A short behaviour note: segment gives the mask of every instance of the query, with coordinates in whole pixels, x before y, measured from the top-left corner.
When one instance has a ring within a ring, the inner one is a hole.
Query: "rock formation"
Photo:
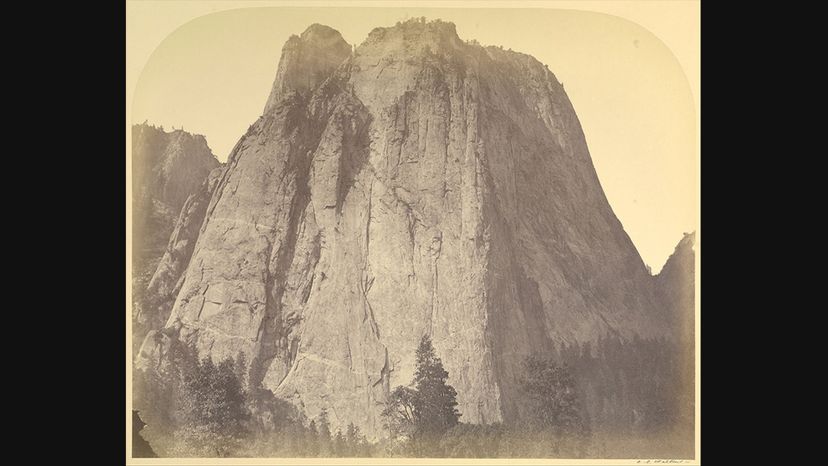
[[[143,296],[148,282],[164,252],[177,218],[188,197],[200,187],[210,171],[221,166],[207,145],[204,136],[191,134],[181,130],[167,131],[145,123],[132,126],[133,212],[133,252],[134,292],[137,304],[136,311],[143,314]],[[143,321],[145,316],[141,315],[139,320]]]
[[[684,236],[676,247],[674,253],[669,257],[661,271],[655,278],[657,291],[660,297],[662,306],[668,314],[674,334],[673,340],[678,348],[677,358],[678,386],[685,388],[676,393],[677,406],[676,415],[687,428],[692,429],[695,410],[694,388],[695,384],[695,253],[693,248],[695,243],[695,233],[684,234]]]
[[[201,227],[205,216],[206,210],[223,169],[219,167],[213,169],[204,180],[199,188],[189,196],[182,208],[164,252],[148,284],[144,306],[145,317],[150,324],[150,328],[160,328],[169,316],[173,302],[182,283],[183,273],[189,263]]]
[[[674,253],[669,257],[661,271],[655,278],[657,283],[656,288],[660,295],[665,310],[676,323],[672,327],[676,330],[678,337],[692,344],[693,339],[693,311],[695,307],[695,254],[693,248],[695,240],[695,233],[689,233],[684,236],[676,247]]]
[[[224,170],[187,204],[154,281],[163,296],[175,297],[166,331],[218,361],[245,352],[252,381],[297,404],[310,419],[326,408],[334,430],[352,422],[373,438],[383,435],[381,413],[389,388],[412,381],[415,348],[422,334],[430,335],[455,387],[464,423],[516,422],[527,409],[517,385],[524,355],[607,339],[661,341],[674,338],[671,323],[653,279],[607,201],[593,167],[581,126],[563,87],[548,68],[529,55],[462,41],[451,23],[413,20],[387,28],[375,28],[355,51],[332,28],[316,25],[286,43],[266,110],[235,145]]]

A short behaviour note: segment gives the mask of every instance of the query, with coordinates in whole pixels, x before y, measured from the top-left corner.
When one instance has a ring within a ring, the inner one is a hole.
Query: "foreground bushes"
[[[589,429],[581,417],[574,377],[567,368],[557,366],[552,360],[534,357],[526,360],[522,387],[532,404],[530,418],[520,426],[464,424],[460,422],[455,389],[447,383],[448,375],[429,338],[423,338],[417,351],[415,376],[410,386],[393,389],[384,412],[389,437],[378,443],[369,443],[356,426],[350,425],[343,431],[331,432],[326,410],[314,419],[307,419],[291,404],[274,396],[272,391],[250,385],[243,354],[216,364],[210,359],[198,360],[192,350],[174,339],[157,367],[134,373],[134,405],[147,425],[139,433],[160,457],[361,457],[384,456],[411,457],[557,457],[574,458],[592,454]]]

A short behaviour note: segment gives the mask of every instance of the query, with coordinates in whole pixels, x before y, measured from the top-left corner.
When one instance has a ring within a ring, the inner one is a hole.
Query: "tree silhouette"
[[[447,383],[448,375],[436,353],[429,337],[423,336],[416,352],[416,368],[413,382],[414,388],[399,386],[394,389],[390,395],[383,414],[386,420],[386,425],[393,439],[400,439],[407,442],[410,452],[417,455],[439,456],[439,440],[442,434],[458,424],[460,415],[457,409],[456,390]]]
[[[358,426],[356,426],[352,423],[349,423],[346,430],[345,438],[348,450],[347,452],[348,456],[352,456],[361,457],[365,455],[365,439],[362,435]]]
[[[235,361],[234,370],[236,377],[241,385],[243,391],[247,391],[249,387],[248,386],[247,365],[247,361],[245,355],[241,350],[237,354]]]
[[[340,457],[349,456],[347,450],[346,440],[341,431],[342,430],[337,430],[336,434],[333,440],[333,452],[335,456]]]
[[[417,412],[415,407],[417,403],[416,398],[419,394],[413,389],[408,387],[398,386],[389,394],[389,399],[383,412],[386,422],[385,426],[389,431],[392,438],[405,437],[411,438],[415,435],[418,424]]]
[[[228,456],[246,433],[246,422],[248,418],[244,393],[235,373],[233,359],[228,359],[216,366],[208,356],[183,375],[183,385],[180,400],[180,417],[182,421],[182,427],[178,432],[187,453],[209,456]]]
[[[457,404],[456,398],[457,392],[453,387],[447,384],[448,372],[444,369],[440,358],[436,356],[431,340],[428,336],[424,336],[421,341],[416,353],[416,368],[414,380],[417,395],[414,399],[417,416],[420,429],[433,433],[442,433],[456,425],[459,421],[460,414],[456,408]]]
[[[524,390],[533,401],[532,420],[534,426],[543,430],[550,430],[557,434],[572,435],[580,435],[586,433],[586,426],[582,419],[578,407],[578,397],[574,377],[568,366],[557,366],[553,360],[534,355],[528,357],[525,362],[525,378],[522,384]]]
[[[332,453],[332,438],[328,416],[327,409],[323,407],[317,419],[318,433],[318,447],[320,456],[330,456]]]

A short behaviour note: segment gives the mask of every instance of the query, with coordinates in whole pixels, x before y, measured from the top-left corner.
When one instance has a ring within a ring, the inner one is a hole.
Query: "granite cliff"
[[[675,341],[674,320],[664,306],[665,298],[609,205],[597,177],[578,118],[560,82],[548,68],[529,55],[460,40],[452,23],[413,20],[387,28],[375,28],[355,50],[333,29],[316,24],[286,42],[266,108],[232,150],[225,169],[214,172],[186,204],[150,287],[166,324],[163,333],[150,332],[137,362],[161,357],[164,339],[179,339],[218,361],[244,352],[252,381],[295,403],[311,419],[326,407],[333,429],[353,422],[372,437],[382,436],[381,410],[390,387],[411,382],[415,348],[422,334],[430,335],[455,387],[464,423],[517,422],[527,409],[518,387],[522,359],[532,352],[561,352],[567,348],[601,347],[611,339],[633,352],[632,342],[650,342],[649,352]],[[587,408],[593,419],[625,419],[641,409],[634,402],[620,401],[610,409],[598,394]]]
[[[663,309],[668,313],[674,334],[672,340],[678,349],[675,360],[677,385],[686,389],[676,391],[676,417],[685,427],[692,428],[695,412],[695,401],[693,389],[695,385],[695,259],[695,233],[687,233],[680,241],[660,272],[655,278],[655,285]]]

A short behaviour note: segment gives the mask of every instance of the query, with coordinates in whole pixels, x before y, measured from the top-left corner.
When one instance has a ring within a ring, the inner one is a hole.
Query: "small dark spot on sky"
[[[633,46],[634,44],[635,48],[639,48],[639,41],[640,40],[636,39],[633,42]]]

